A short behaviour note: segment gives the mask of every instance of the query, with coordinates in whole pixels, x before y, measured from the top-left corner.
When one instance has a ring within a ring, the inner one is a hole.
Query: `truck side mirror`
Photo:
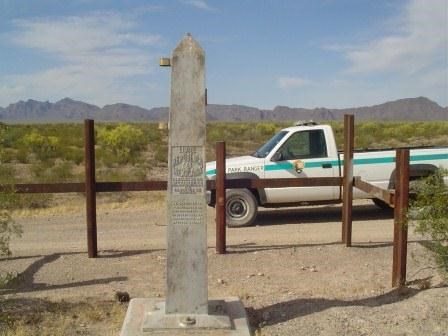
[[[271,161],[275,162],[283,160],[282,159],[282,154],[281,152],[277,152],[271,157]]]

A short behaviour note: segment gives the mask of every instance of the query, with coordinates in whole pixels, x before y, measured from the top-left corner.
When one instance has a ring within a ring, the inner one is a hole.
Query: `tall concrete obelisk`
[[[205,170],[205,58],[204,51],[191,35],[187,34],[173,52],[171,60],[163,59],[164,64],[171,64],[171,101],[169,123],[168,188],[167,193],[167,277],[166,302],[159,299],[135,299],[131,300],[120,336],[172,335],[187,334],[194,335],[226,335],[250,336],[249,329],[244,308],[238,298],[231,298],[208,300],[206,207],[205,196],[206,189]],[[184,329],[179,332],[174,329]]]
[[[173,51],[171,66],[171,100],[169,120],[169,161],[167,205],[168,211],[167,246],[167,278],[166,313],[203,314],[208,314],[207,275],[207,245],[205,187],[205,138],[206,134],[205,105],[205,57],[204,52],[198,43],[188,33]]]

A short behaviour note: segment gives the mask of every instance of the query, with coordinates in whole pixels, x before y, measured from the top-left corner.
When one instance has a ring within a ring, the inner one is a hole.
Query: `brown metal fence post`
[[[216,143],[216,211],[216,253],[221,254],[226,254],[226,200],[225,177],[225,170],[226,172],[225,162],[226,150],[224,141],[220,141]]]
[[[395,197],[394,202],[395,206],[394,213],[394,234],[393,257],[392,284],[393,287],[401,287],[405,285],[406,281],[407,246],[408,231],[406,218],[409,201],[409,149],[398,149],[396,152],[395,187]]]
[[[344,157],[343,180],[343,196],[342,219],[342,242],[345,243],[347,247],[350,247],[352,243],[352,217],[353,195],[353,160],[354,138],[354,115],[344,115]]]
[[[96,199],[95,176],[95,151],[94,120],[84,120],[85,132],[85,181],[86,203],[87,233],[88,257],[93,258],[97,257],[97,236],[96,213]]]

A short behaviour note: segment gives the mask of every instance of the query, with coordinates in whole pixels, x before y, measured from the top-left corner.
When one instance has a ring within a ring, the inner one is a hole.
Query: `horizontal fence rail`
[[[340,186],[342,182],[342,177],[324,177],[320,178],[296,178],[274,179],[238,179],[226,180],[225,184],[226,189],[239,188],[247,188],[251,189],[264,188],[302,187],[323,186]],[[22,184],[0,185],[0,191],[5,191],[12,190],[17,193],[80,193],[85,192],[85,183],[41,183],[37,184]],[[153,180],[149,181],[127,182],[95,182],[95,192],[112,192],[151,191],[163,191],[167,189],[167,181],[161,180]],[[207,180],[207,190],[212,190],[216,189],[216,180]]]
[[[108,192],[131,191],[159,191],[167,189],[167,181],[157,181],[153,180],[153,181],[129,182],[96,182],[96,192]]]
[[[359,189],[367,193],[376,198],[380,199],[388,204],[389,206],[394,207],[394,192],[386,190],[371,184],[362,180],[361,177],[357,176],[355,177],[354,178],[354,186]]]

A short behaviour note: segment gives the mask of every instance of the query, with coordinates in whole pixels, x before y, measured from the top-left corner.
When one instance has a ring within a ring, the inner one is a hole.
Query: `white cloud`
[[[32,97],[36,99],[55,99],[68,96],[79,99],[83,99],[100,105],[118,101],[122,101],[135,103],[139,102],[147,89],[130,79],[136,76],[146,76],[151,73],[155,60],[151,53],[151,48],[161,40],[160,36],[135,32],[136,24],[132,19],[113,13],[98,13],[86,16],[77,16],[39,19],[19,20],[14,21],[15,30],[9,37],[10,42],[24,48],[32,49],[54,60],[54,66],[33,73],[10,75],[0,79],[9,85],[0,87],[0,105],[10,102],[17,98]]]
[[[400,15],[390,24],[395,28],[389,34],[383,37],[349,49],[344,52],[350,62],[349,72],[354,73],[395,72],[406,74],[413,74],[425,69],[441,61],[447,62],[448,30],[448,2],[444,0],[411,0]]]
[[[307,86],[311,84],[311,81],[300,77],[280,77],[277,79],[277,83],[280,88],[285,89]]]
[[[205,1],[203,0],[183,0],[182,3],[189,5],[201,10],[212,11],[216,9],[212,7]]]

